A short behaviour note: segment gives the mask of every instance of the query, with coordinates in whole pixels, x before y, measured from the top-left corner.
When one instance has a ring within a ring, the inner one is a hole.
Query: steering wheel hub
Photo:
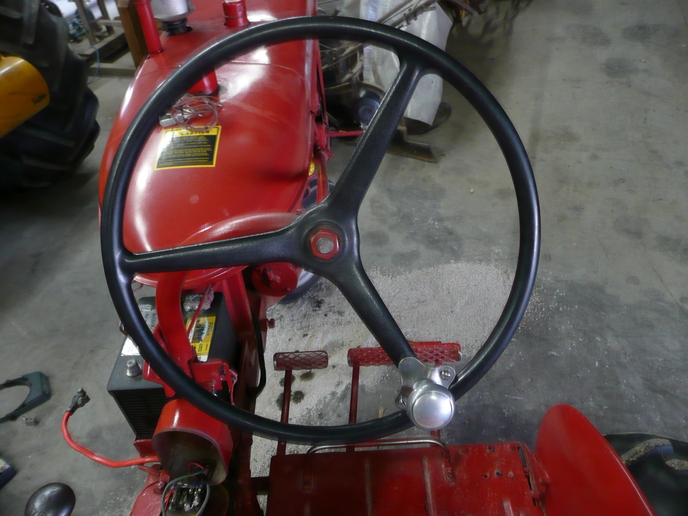
[[[324,260],[329,260],[339,253],[340,245],[339,235],[334,230],[327,228],[319,228],[310,236],[310,245],[313,255]]]

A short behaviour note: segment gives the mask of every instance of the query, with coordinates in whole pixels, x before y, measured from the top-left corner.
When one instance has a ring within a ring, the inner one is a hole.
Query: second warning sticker
[[[195,322],[190,338],[190,342],[196,351],[198,359],[203,362],[208,360],[209,352],[215,325],[216,318],[213,314],[206,316],[200,316]],[[191,321],[187,321],[187,330]]]
[[[186,167],[215,167],[217,151],[220,138],[221,127],[217,126],[205,132],[197,132],[182,128],[173,128],[163,130],[162,140],[157,157],[155,170]]]

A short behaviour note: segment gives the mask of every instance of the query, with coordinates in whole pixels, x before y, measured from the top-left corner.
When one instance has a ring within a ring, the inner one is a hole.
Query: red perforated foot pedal
[[[314,369],[325,369],[328,365],[328,355],[326,351],[305,351],[283,352],[275,353],[273,357],[273,363],[275,371],[311,370]]]
[[[455,362],[460,360],[460,345],[456,343],[428,342],[411,342],[411,346],[420,361],[437,365],[448,362]],[[353,348],[348,351],[348,364],[352,367],[362,367],[373,366],[392,365],[392,362],[382,347],[376,347],[372,348]]]
[[[392,361],[381,346],[372,348],[353,348],[348,351],[348,363],[352,368],[352,376],[349,421],[350,424],[356,423],[357,415],[360,367],[392,365]],[[433,363],[437,366],[447,362],[458,362],[461,358],[460,347],[459,343],[444,343],[437,341],[435,342],[410,342],[411,346],[419,360],[426,363]],[[438,437],[440,432],[431,432]]]
[[[328,355],[326,351],[318,350],[316,351],[306,351],[278,352],[273,355],[273,366],[276,371],[285,371],[283,395],[281,413],[281,423],[288,423],[291,393],[292,371],[299,370],[304,370],[323,369],[328,367]],[[286,443],[279,440],[276,453],[278,455],[283,455],[286,450]]]

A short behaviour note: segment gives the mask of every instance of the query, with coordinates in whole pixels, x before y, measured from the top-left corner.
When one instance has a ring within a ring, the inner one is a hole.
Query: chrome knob
[[[453,417],[455,408],[453,396],[449,390],[428,380],[422,380],[409,395],[406,404],[407,413],[415,426],[428,431],[438,430],[444,427],[450,422]]]
[[[447,365],[442,365],[435,367],[427,366],[414,357],[405,357],[399,363],[398,367],[401,374],[402,382],[401,390],[397,399],[397,406],[406,411],[410,419],[415,426],[427,431],[439,430],[449,424],[454,414],[455,407],[453,395],[448,388],[456,376],[454,368]]]

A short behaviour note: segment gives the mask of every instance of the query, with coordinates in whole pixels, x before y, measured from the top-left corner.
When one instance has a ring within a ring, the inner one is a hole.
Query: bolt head
[[[334,250],[335,244],[334,240],[328,236],[321,236],[316,240],[315,245],[318,251],[322,254],[328,254]]]
[[[339,252],[340,248],[339,236],[336,232],[328,228],[320,228],[311,234],[310,239],[310,245],[312,253],[317,257],[323,259],[329,259],[335,256]]]
[[[127,369],[126,374],[130,378],[136,377],[142,374],[142,370],[139,364],[135,359],[129,359],[126,364]]]

